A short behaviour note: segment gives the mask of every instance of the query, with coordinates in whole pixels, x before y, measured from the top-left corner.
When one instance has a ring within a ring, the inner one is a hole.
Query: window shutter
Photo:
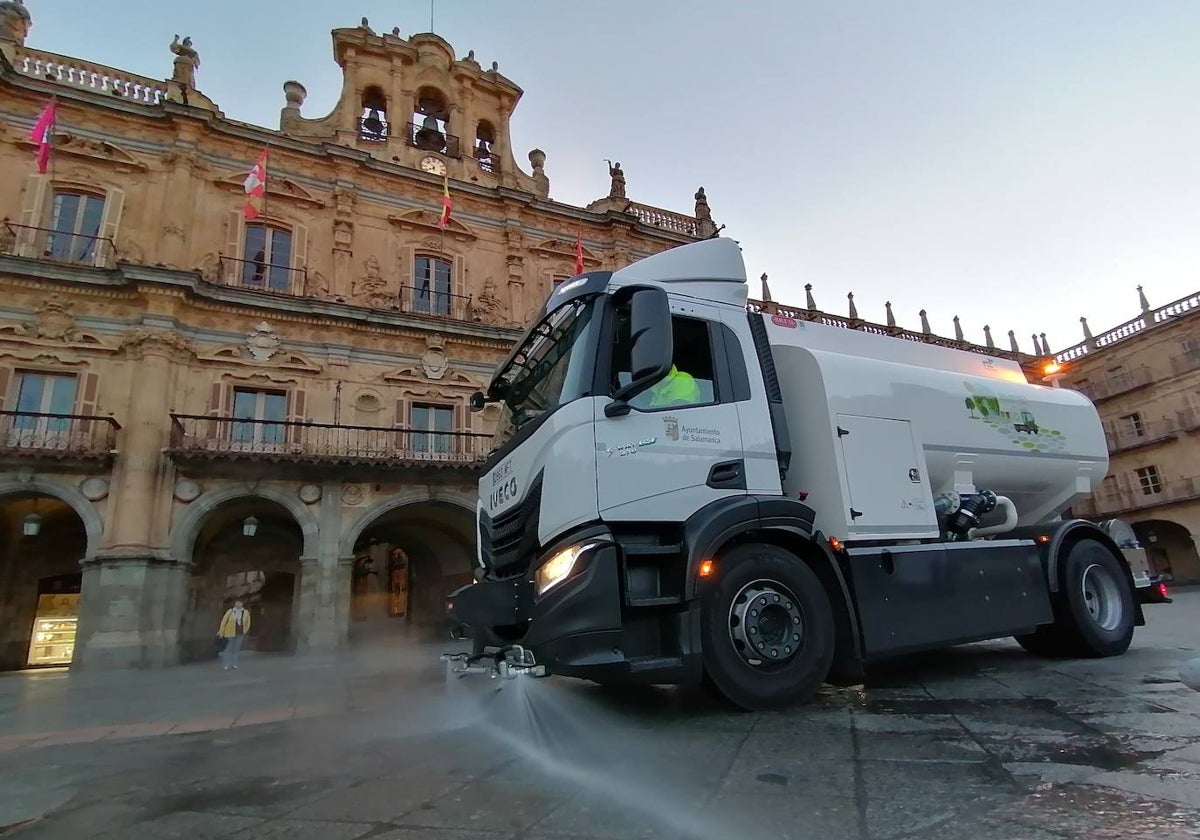
[[[222,256],[229,258],[224,267],[225,281],[232,285],[236,285],[241,269],[241,263],[236,261],[243,259],[244,228],[242,216],[242,211],[230,211],[227,216],[226,229],[226,240]]]
[[[116,261],[116,238],[122,216],[125,197],[124,190],[114,188],[107,191],[105,199],[104,208],[99,231],[101,241],[94,250],[94,265],[102,267],[108,267],[114,265]]]
[[[50,186],[50,178],[44,175],[32,175],[27,177],[19,223],[25,227],[18,228],[15,245],[15,255],[26,257],[38,257],[38,244],[44,240],[44,233],[30,228],[43,227],[49,209],[47,199]]]
[[[453,259],[451,288],[456,298],[452,299],[451,316],[460,320],[467,320],[470,316],[466,302],[466,276],[465,257],[457,254]]]
[[[11,378],[11,369],[6,367],[0,367],[0,409],[5,409],[8,405],[8,390]]]
[[[75,412],[79,415],[96,416],[98,409],[98,374],[94,372],[85,372],[80,376],[79,387]],[[78,420],[81,437],[87,441],[91,440],[94,430],[94,422],[90,420]]]
[[[230,417],[232,409],[233,388],[219,381],[212,384],[207,415],[213,418],[219,418]],[[229,428],[227,424],[214,420],[208,424],[209,428],[208,437],[210,441],[221,440],[223,431]]]
[[[415,271],[416,249],[411,245],[406,245],[400,249],[401,287],[401,311],[411,312],[414,307],[413,288],[415,284]]]
[[[306,422],[306,393],[304,389],[294,388],[287,393],[287,421],[292,424],[302,424]],[[288,440],[294,449],[300,447],[303,443],[304,427],[291,424],[288,428]]]
[[[307,268],[308,250],[307,227],[298,224],[293,226],[292,233],[292,246],[291,265],[294,270],[291,285],[294,294],[305,294],[307,287]]]
[[[394,421],[393,426],[398,430],[395,436],[395,448],[397,452],[403,454],[409,449],[408,414],[408,407],[407,400],[402,397],[396,399]]]

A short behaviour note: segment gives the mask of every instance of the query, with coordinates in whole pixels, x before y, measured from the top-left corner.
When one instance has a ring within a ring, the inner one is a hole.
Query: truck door
[[[725,354],[724,335],[715,309],[704,305],[672,302],[674,376],[630,401],[632,409],[627,415],[609,418],[604,413],[605,400],[595,400],[598,496],[601,516],[609,521],[682,521],[694,511],[717,498],[745,492],[746,480],[741,431]],[[627,309],[616,311],[609,393],[631,379],[629,318]]]

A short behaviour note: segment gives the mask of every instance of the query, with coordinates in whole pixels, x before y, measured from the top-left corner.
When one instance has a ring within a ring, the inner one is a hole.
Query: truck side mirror
[[[630,409],[628,401],[660,381],[671,370],[673,350],[673,334],[668,295],[661,288],[651,287],[633,290],[630,302],[632,380],[618,390],[604,410],[607,417],[627,415]]]
[[[481,411],[485,408],[487,401],[485,394],[481,391],[477,391],[472,393],[469,399],[469,407],[472,412],[477,412]]]

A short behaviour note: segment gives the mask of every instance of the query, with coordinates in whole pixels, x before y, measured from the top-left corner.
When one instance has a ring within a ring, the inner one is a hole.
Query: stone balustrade
[[[1139,334],[1150,328],[1157,326],[1184,315],[1200,310],[1200,292],[1154,309],[1144,312],[1138,316],[1116,327],[1055,354],[1056,361],[1063,363],[1076,360],[1095,350],[1107,347],[1126,340]]]
[[[154,105],[158,104],[167,97],[167,88],[164,82],[78,59],[18,46],[11,49],[11,64],[18,72],[31,77],[50,81],[100,93],[104,93],[141,103]]]
[[[628,212],[636,216],[640,222],[646,225],[694,237],[698,236],[698,222],[696,218],[650,206],[634,202],[628,206]]]

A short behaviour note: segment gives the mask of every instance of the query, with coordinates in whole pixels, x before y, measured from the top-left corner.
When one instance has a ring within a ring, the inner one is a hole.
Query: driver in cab
[[[679,369],[673,364],[668,374],[647,392],[649,396],[647,408],[661,408],[673,406],[681,406],[694,405],[702,402],[702,394],[699,386],[692,375]]]

